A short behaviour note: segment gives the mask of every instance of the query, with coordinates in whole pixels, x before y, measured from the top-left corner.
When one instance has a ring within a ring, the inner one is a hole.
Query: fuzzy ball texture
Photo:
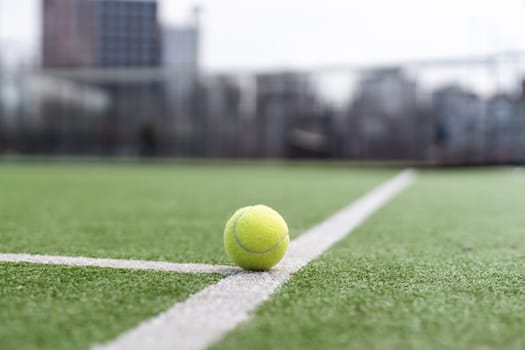
[[[259,271],[263,271],[268,270],[275,266],[284,256],[288,248],[289,240],[288,228],[286,223],[279,213],[267,206],[263,205],[255,205],[241,208],[237,210],[227,222],[224,232],[224,245],[227,254],[234,263],[245,269]]]

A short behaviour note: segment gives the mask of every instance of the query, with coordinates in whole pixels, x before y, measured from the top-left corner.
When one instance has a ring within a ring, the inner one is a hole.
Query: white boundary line
[[[121,269],[144,270],[167,271],[171,272],[192,273],[209,273],[232,274],[241,270],[231,266],[200,264],[174,263],[136,260],[112,259],[107,259],[80,257],[51,256],[45,255],[17,254],[0,254],[0,262],[25,263],[30,263],[73,266],[86,267],[101,267]]]
[[[98,350],[145,349],[203,349],[217,341],[242,322],[248,320],[255,309],[268,298],[296,272],[335,243],[345,237],[383,205],[413,182],[414,174],[412,170],[405,170],[394,178],[381,185],[323,222],[305,233],[291,243],[287,256],[278,267],[268,272],[243,272],[229,276],[193,295],[183,302],[177,303],[167,311],[143,322],[136,327],[124,333],[110,343],[94,347]]]

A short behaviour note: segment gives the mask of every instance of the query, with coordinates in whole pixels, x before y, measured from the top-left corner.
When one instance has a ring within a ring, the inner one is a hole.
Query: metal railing
[[[397,64],[386,67],[327,66],[303,70],[285,70],[269,72],[234,71],[215,73],[184,71],[175,68],[50,70],[4,74],[0,78],[0,152],[21,154],[126,155],[201,157],[306,157],[367,160],[412,160],[442,163],[516,163],[525,161],[525,98],[524,94],[525,62],[521,53],[506,53],[501,55]]]

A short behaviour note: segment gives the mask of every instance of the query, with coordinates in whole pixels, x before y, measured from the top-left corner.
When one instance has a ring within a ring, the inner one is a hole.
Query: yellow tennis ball
[[[268,206],[262,205],[255,205],[238,209],[226,223],[224,234],[224,244],[226,252],[232,261],[244,269],[260,271],[268,270],[275,266],[284,256],[287,250],[289,242],[289,237],[287,224],[280,214]]]

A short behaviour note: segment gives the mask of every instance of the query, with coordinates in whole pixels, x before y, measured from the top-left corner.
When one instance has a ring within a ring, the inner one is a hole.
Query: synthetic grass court
[[[114,269],[53,266],[45,266],[33,264],[0,264],[0,326],[0,349],[80,349],[108,340],[145,319],[159,313],[168,308],[176,301],[180,301],[219,279],[220,275],[196,275],[148,271],[130,271]]]
[[[173,166],[149,165],[8,165],[0,166],[0,248],[1,252],[140,259],[223,264],[228,263],[222,244],[222,230],[226,219],[238,208],[245,205],[263,203],[278,209],[287,220],[292,238],[395,174],[397,170],[355,169],[301,165],[290,166],[222,165],[190,165],[178,164]]]
[[[525,176],[516,179],[507,171],[453,171],[421,174],[415,185],[395,199],[328,253],[302,270],[268,303],[262,306],[251,322],[230,334],[214,349],[276,349],[347,349],[525,349]]]
[[[525,177],[512,175],[509,169],[422,173],[414,186],[391,202],[340,244],[293,277],[250,321],[227,336],[216,348],[443,348],[524,348],[525,338],[520,332],[525,327],[524,236]],[[322,165],[262,166],[242,165],[109,166],[5,165],[0,167],[0,252],[22,252],[103,257],[119,257],[190,262],[227,263],[222,250],[222,224],[234,208],[250,203],[264,202],[278,209],[288,221],[294,237],[394,174],[396,170],[360,169]],[[0,343],[3,348],[80,348],[112,338],[137,323],[217,280],[219,276],[17,264],[0,264]]]

